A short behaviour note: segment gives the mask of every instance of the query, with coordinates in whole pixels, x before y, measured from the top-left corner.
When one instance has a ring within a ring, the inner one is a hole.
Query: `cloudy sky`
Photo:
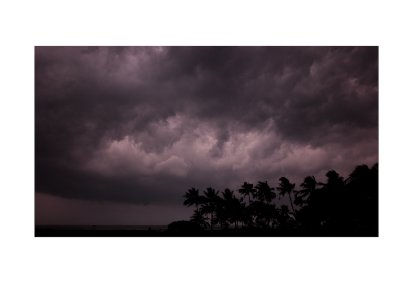
[[[244,181],[254,182],[265,179],[275,186],[279,177],[286,176],[298,185],[306,175],[314,175],[322,182],[327,170],[334,169],[345,177],[358,164],[372,165],[378,161],[378,47],[35,47],[35,208],[37,224],[167,224],[173,220],[187,219],[192,211],[182,206],[184,192],[191,187],[202,189],[211,186],[220,190],[226,188],[238,189]]]

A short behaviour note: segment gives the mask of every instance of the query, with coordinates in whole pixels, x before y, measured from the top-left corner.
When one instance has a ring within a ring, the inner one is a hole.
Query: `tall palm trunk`
[[[295,213],[295,212],[292,200],[290,192],[288,193],[289,197],[292,210],[293,213]]]

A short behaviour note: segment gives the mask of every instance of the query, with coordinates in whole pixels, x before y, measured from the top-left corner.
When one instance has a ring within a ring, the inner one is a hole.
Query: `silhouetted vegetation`
[[[186,222],[181,222],[180,229],[170,229],[175,232],[180,231],[186,232],[190,231],[197,235],[233,235],[244,236],[248,235],[281,236],[378,236],[378,165],[376,164],[370,168],[366,165],[357,166],[346,180],[333,170],[326,173],[326,183],[318,182],[314,176],[307,176],[298,187],[286,177],[281,177],[276,188],[270,187],[267,181],[261,181],[254,185],[245,181],[237,191],[226,188],[222,193],[210,187],[202,192],[192,187],[184,196],[184,205],[196,207],[190,220],[194,225],[190,225]]]
[[[175,221],[162,228],[150,227],[144,229],[133,226],[123,227],[116,225],[111,227],[99,225],[66,226],[62,225],[39,226],[35,227],[35,236],[76,236],[80,237],[91,236],[121,236],[158,237],[181,236],[327,236],[378,236],[378,163],[370,168],[366,165],[357,166],[346,180],[333,170],[327,172],[324,182],[318,182],[314,176],[307,176],[299,186],[284,177],[279,178],[279,182],[276,188],[271,187],[267,181],[260,181],[255,185],[245,182],[236,190],[226,188],[221,192],[213,188],[209,187],[202,192],[195,188],[190,188],[184,195],[184,205],[195,208],[193,214],[189,220]]]

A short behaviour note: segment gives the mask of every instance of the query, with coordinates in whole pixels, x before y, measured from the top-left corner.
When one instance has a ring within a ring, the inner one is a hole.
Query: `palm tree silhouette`
[[[234,223],[236,230],[238,227],[238,223],[242,221],[243,221],[243,217],[245,208],[245,203],[243,202],[243,198],[237,198],[234,194],[232,198],[229,202],[230,204],[229,214],[231,223]]]
[[[203,229],[207,229],[209,226],[209,222],[208,224],[207,219],[200,211],[196,210],[193,215],[192,215],[190,220],[193,222],[198,224]]]
[[[289,216],[290,213],[287,205],[281,205],[280,209],[278,211],[278,216],[277,214],[278,221],[281,226],[284,226],[288,221],[290,217]]]
[[[224,235],[251,235],[261,233],[267,235],[298,235],[317,236],[321,235],[334,236],[378,236],[378,165],[376,164],[370,168],[366,165],[358,165],[345,181],[336,171],[331,170],[326,173],[327,183],[318,183],[314,176],[307,176],[300,185],[301,189],[295,191],[295,184],[290,182],[286,177],[280,177],[277,189],[280,196],[288,195],[291,209],[275,201],[276,196],[275,189],[269,186],[268,182],[258,182],[256,186],[245,181],[239,190],[240,198],[236,196],[234,191],[226,188],[219,197],[219,192],[210,187],[201,193],[193,187],[184,194],[184,206],[197,206],[191,218],[191,222],[201,228],[213,230],[215,224],[220,224]],[[242,233],[236,230],[241,222]],[[235,230],[229,231],[230,225],[234,225]],[[213,232],[213,235],[220,235],[219,232]],[[247,197],[247,201],[242,200]]]
[[[275,205],[257,200],[252,202],[250,206],[251,210],[250,210],[255,219],[255,224],[260,228],[269,228],[271,220],[275,217]]]
[[[228,188],[227,188],[222,192],[222,196],[224,200],[229,202],[230,201],[234,198],[234,192]]]
[[[371,172],[372,172],[368,167],[368,166],[364,164],[365,165],[360,165],[356,167],[350,175],[346,182],[350,182],[354,184],[356,184],[363,187],[367,187],[370,180]]]
[[[355,168],[346,181],[346,187],[348,187],[347,199],[351,200],[347,204],[347,214],[350,214],[354,216],[353,226],[355,224],[368,234],[378,234],[378,165],[374,164],[370,169],[367,165],[360,165]]]
[[[234,201],[235,197],[233,191],[227,188],[222,192],[222,198],[219,200],[217,208],[217,215],[218,221],[222,227],[228,228],[229,227],[229,223],[233,223],[232,216],[234,207]]]
[[[256,186],[255,187],[255,195],[258,201],[265,202],[269,203],[272,202],[276,195],[273,188],[270,187],[267,181],[263,182],[258,182]]]
[[[239,193],[243,195],[244,197],[247,196],[248,196],[248,199],[250,205],[251,200],[250,196],[254,195],[255,191],[253,188],[253,184],[252,184],[245,182],[244,183],[241,187],[241,189],[239,189]]]
[[[210,187],[208,187],[204,193],[205,200],[204,201],[201,208],[201,212],[209,214],[210,218],[210,229],[213,230],[213,225],[215,224],[216,218],[215,220],[215,215],[217,211],[220,199],[218,195],[220,193],[214,189]]]
[[[342,177],[334,170],[331,170],[326,173],[326,176],[328,179],[326,184],[321,183],[325,186],[325,188],[329,190],[338,189],[342,189],[345,183]]]
[[[286,196],[284,195],[288,194],[291,206],[293,213],[295,213],[295,212],[292,199],[291,194],[295,186],[295,184],[291,184],[287,178],[286,177],[282,177],[278,180],[280,181],[278,189],[280,192],[279,194],[282,196]]]
[[[306,176],[302,184],[300,185],[303,189],[302,190],[294,191],[295,193],[295,199],[294,204],[302,206],[305,202],[309,201],[315,190],[318,184],[314,176]]]
[[[192,187],[192,188],[187,191],[184,196],[185,200],[184,201],[184,205],[189,207],[193,205],[197,206],[196,207],[196,211],[198,211],[198,206],[202,203],[203,199],[203,197],[199,195],[199,190],[196,189]]]

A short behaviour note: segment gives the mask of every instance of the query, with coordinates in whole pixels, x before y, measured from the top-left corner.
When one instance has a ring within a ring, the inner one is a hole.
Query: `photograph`
[[[378,176],[378,92],[379,46],[75,46],[39,46],[34,47],[34,237],[379,237]]]

